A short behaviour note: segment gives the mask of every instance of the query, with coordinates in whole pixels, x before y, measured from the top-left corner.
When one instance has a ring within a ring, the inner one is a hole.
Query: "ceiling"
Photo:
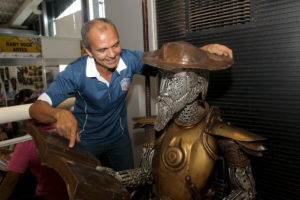
[[[38,8],[40,4],[43,0],[0,0],[0,28],[25,29],[25,30],[32,29],[32,24],[37,21],[39,17],[42,13]]]

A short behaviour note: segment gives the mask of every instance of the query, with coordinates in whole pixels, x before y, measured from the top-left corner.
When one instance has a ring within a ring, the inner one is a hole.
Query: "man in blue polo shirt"
[[[114,24],[108,19],[102,18],[100,19],[95,19],[84,24],[81,31],[84,47],[88,55],[80,58],[68,66],[65,71],[61,72],[50,86],[30,108],[30,116],[43,123],[56,123],[58,134],[70,140],[69,147],[73,147],[76,141],[79,142],[98,158],[101,154],[106,154],[113,169],[117,170],[121,170],[133,168],[133,158],[131,144],[128,131],[126,103],[126,97],[133,75],[142,73],[144,65],[140,58],[143,52],[123,49],[121,47],[117,30]],[[70,96],[70,94],[75,94],[76,98],[73,114],[66,110],[55,108],[57,105]],[[207,50],[214,51],[219,54],[230,53],[231,50],[222,45],[208,45],[204,46]]]

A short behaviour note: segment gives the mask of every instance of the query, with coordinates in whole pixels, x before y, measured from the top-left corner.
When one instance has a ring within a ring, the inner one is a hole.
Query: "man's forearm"
[[[56,121],[56,117],[55,117],[58,111],[59,113],[60,109],[54,108],[50,106],[47,102],[39,100],[38,100],[30,106],[29,111],[30,116],[35,119],[42,123],[55,123]]]
[[[52,123],[56,123],[56,127],[57,133],[70,141],[69,143],[69,147],[74,147],[76,141],[80,143],[80,139],[78,129],[78,124],[76,119],[74,115],[69,111],[64,109],[56,108],[51,107],[48,103],[44,101],[39,100],[34,103],[33,103],[29,109],[30,116],[35,119],[42,123],[46,123],[47,124]]]

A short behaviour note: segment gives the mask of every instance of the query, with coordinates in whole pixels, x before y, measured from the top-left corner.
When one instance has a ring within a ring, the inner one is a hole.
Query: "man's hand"
[[[231,58],[233,58],[233,53],[231,49],[224,45],[218,44],[210,44],[206,45],[200,48],[200,49],[208,51],[209,53],[213,53],[218,55],[222,55],[229,56]]]
[[[69,146],[70,148],[74,147],[76,141],[80,143],[80,139],[78,130],[78,126],[77,121],[73,114],[69,111],[63,109],[59,109],[59,110],[55,115],[55,117],[57,121],[56,125],[56,129],[59,135],[69,140]]]

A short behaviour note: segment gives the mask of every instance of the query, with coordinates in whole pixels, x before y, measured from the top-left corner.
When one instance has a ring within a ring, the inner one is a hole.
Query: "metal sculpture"
[[[183,200],[211,198],[216,194],[217,189],[210,186],[211,177],[218,160],[223,160],[227,167],[230,181],[230,190],[229,194],[222,193],[224,199],[254,199],[256,193],[254,180],[249,159],[246,154],[261,156],[264,146],[260,143],[264,138],[242,129],[233,126],[222,121],[219,109],[213,106],[211,108],[205,100],[208,86],[209,71],[229,68],[233,62],[229,57],[211,54],[185,42],[171,42],[166,44],[159,50],[142,55],[143,62],[158,68],[161,73],[160,89],[158,100],[158,115],[154,127],[159,134],[154,145],[145,148],[144,160],[140,168],[116,173],[119,180],[126,186],[132,187],[141,184],[154,183],[154,190],[157,198],[162,199]],[[145,125],[140,118],[140,126]],[[202,99],[198,99],[199,94]]]

